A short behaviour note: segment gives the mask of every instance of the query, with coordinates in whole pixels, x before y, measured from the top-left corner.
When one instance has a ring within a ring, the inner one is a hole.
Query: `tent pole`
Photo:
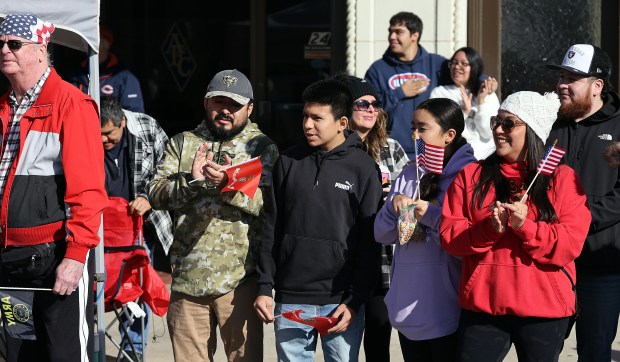
[[[95,262],[96,302],[96,311],[97,319],[96,330],[94,331],[95,343],[95,352],[98,362],[105,362],[106,358],[105,345],[105,311],[103,290],[106,277],[105,273],[103,232],[103,216],[102,214],[99,232],[100,243],[95,249]],[[89,95],[94,99],[98,106],[100,106],[99,68],[98,53],[89,48],[88,57],[89,55]]]

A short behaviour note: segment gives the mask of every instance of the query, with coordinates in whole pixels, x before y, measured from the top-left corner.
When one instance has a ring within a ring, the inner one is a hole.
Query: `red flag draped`
[[[151,265],[146,249],[142,246],[141,233],[143,226],[143,217],[129,214],[128,202],[121,197],[109,197],[107,206],[103,214],[103,226],[106,278],[104,289],[104,299],[106,311],[112,310],[113,304],[124,304],[141,296],[156,315],[163,316],[167,313],[170,297],[165,284]],[[142,268],[142,277],[139,275]]]
[[[327,334],[327,331],[332,327],[337,324],[339,318],[331,317],[327,317],[321,316],[305,319],[303,319],[298,315],[305,312],[300,309],[289,312],[285,312],[281,315],[287,319],[288,319],[296,322],[314,327],[319,333],[321,337]]]
[[[224,169],[228,177],[228,182],[226,186],[222,188],[222,192],[240,191],[250,198],[253,198],[258,187],[262,170],[262,164],[259,157],[254,158],[239,164],[230,166]]]

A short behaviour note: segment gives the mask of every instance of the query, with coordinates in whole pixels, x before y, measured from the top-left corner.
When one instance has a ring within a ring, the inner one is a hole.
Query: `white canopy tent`
[[[100,0],[58,0],[52,2],[48,0],[30,0],[26,1],[6,0],[0,0],[0,19],[4,19],[7,14],[16,13],[30,13],[46,21],[52,22],[56,28],[51,37],[51,43],[57,44],[84,52],[89,55],[89,75],[91,80],[89,89],[89,93],[99,105],[100,100],[99,89],[99,65],[98,61]],[[97,361],[104,362],[106,357],[105,349],[104,318],[105,313],[103,293],[104,275],[104,264],[103,241],[95,250],[97,284],[97,323],[94,342]],[[99,233],[101,241],[103,236],[101,228]]]

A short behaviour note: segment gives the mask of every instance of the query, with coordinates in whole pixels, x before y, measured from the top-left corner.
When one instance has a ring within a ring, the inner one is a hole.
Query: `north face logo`
[[[350,191],[354,184],[352,184],[348,181],[345,181],[344,185],[343,183],[336,182],[335,185],[335,187],[338,188],[348,191]]]
[[[599,139],[604,140],[610,140],[610,141],[612,140],[612,136],[609,134],[602,134],[598,136]]]

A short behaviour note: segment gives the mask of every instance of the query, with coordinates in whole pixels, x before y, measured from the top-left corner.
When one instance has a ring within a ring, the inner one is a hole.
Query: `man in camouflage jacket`
[[[219,328],[228,360],[243,361],[262,361],[262,323],[256,315],[252,305],[257,292],[255,262],[259,250],[264,220],[263,195],[271,185],[271,170],[278,156],[277,146],[248,118],[253,108],[252,89],[248,79],[238,70],[226,70],[217,74],[209,84],[205,98],[206,119],[194,130],[175,135],[167,145],[163,163],[159,165],[157,174],[149,186],[149,195],[155,207],[174,211],[175,219],[174,241],[170,250],[172,266],[172,293],[168,316],[168,323],[176,361],[213,361],[216,344],[216,324]],[[262,172],[258,190],[252,199],[238,191],[222,193],[220,189],[227,184],[227,177],[222,168],[229,165],[241,163],[257,156],[261,158]]]

